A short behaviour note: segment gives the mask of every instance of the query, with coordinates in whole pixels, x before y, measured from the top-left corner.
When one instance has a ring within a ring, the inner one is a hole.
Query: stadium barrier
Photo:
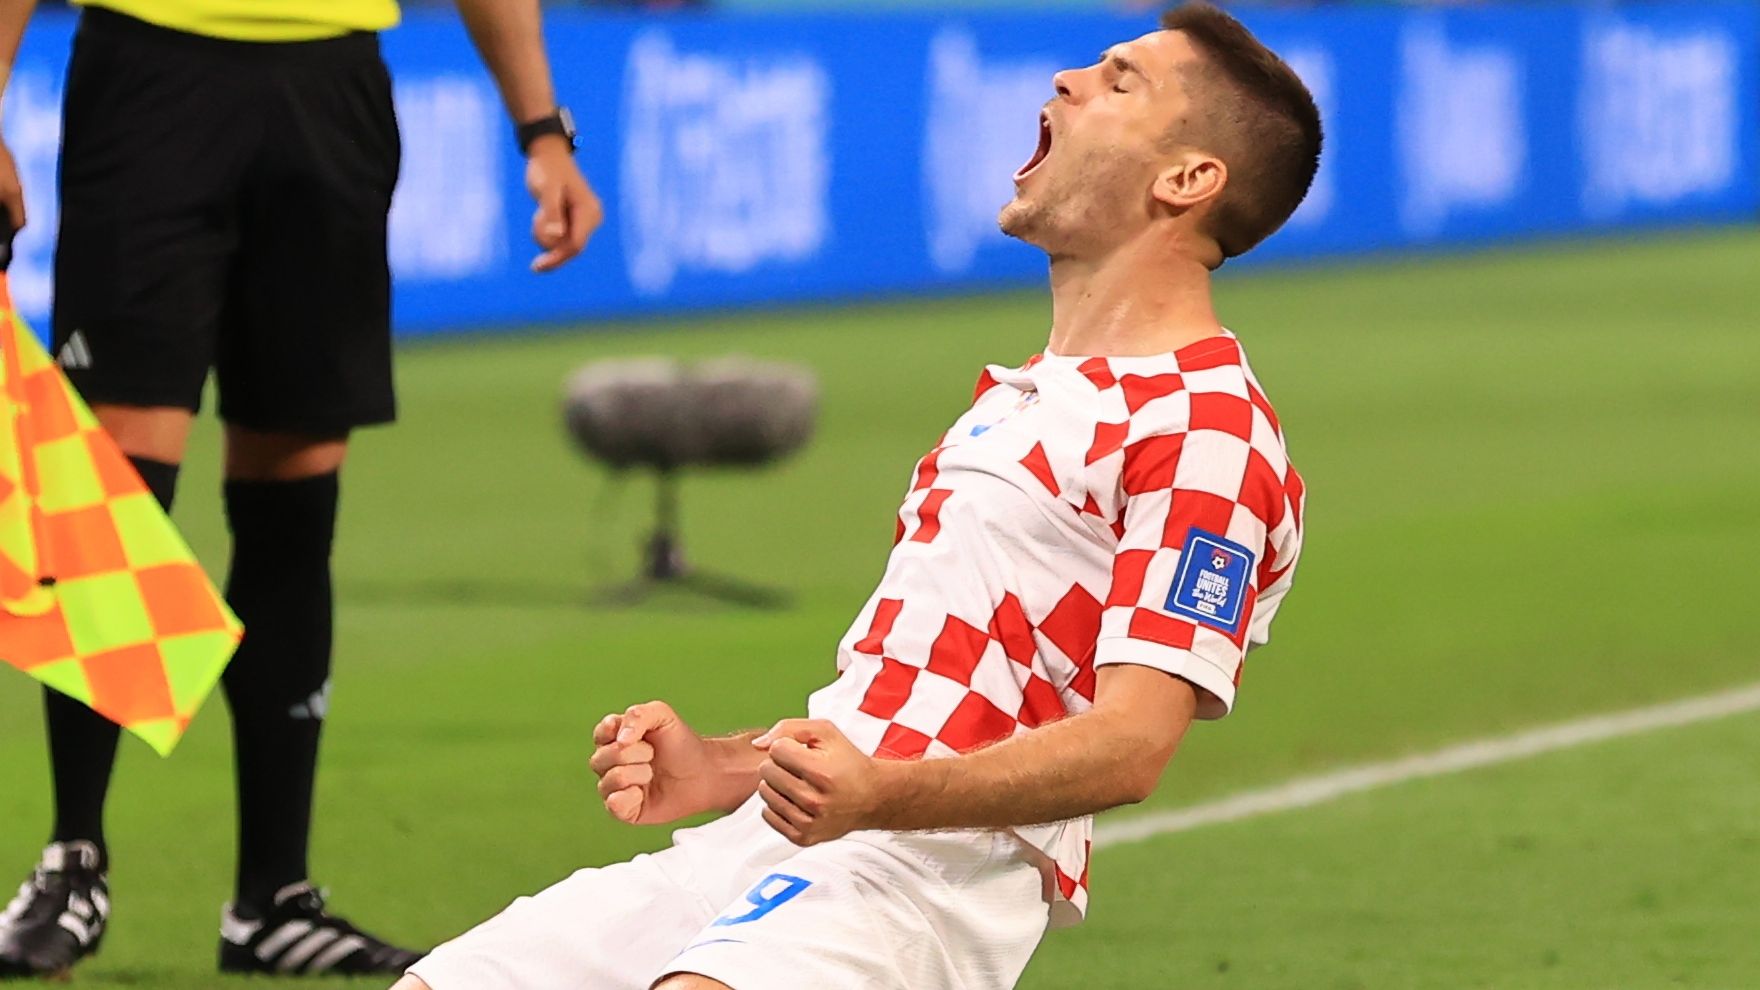
[[[1149,17],[1090,12],[602,15],[556,10],[547,25],[559,91],[583,125],[582,159],[610,214],[586,258],[549,277],[528,273],[530,208],[509,126],[456,18],[420,10],[386,38],[406,145],[391,235],[398,326],[404,334],[741,305],[1030,284],[1043,276],[1042,257],[996,232],[995,215],[1036,140],[1036,108],[1051,95],[1050,74],[1150,28]],[[1669,4],[1530,4],[1444,9],[1376,8],[1246,12],[1247,20],[1309,80],[1329,124],[1326,160],[1307,204],[1251,263],[1755,217],[1760,210],[1760,1]],[[61,79],[74,18],[46,11],[30,25],[4,107],[5,130],[26,182],[32,225],[19,240],[13,292],[28,319],[43,322],[49,299]]]

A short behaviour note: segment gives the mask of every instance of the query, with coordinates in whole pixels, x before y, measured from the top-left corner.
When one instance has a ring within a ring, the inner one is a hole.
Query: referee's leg
[[[278,892],[309,878],[307,855],[319,739],[326,710],[331,663],[333,602],[330,561],[338,499],[338,474],[346,454],[347,436],[264,432],[228,423],[225,433],[224,503],[234,548],[225,590],[229,602],[246,626],[246,639],[224,675],[223,688],[233,719],[239,810],[239,859],[235,903],[259,917],[272,911]]]
[[[180,464],[183,459],[193,414],[187,407],[146,407],[100,402],[92,403],[92,411],[103,427],[113,438],[127,457],[148,459],[168,464]]]
[[[171,505],[190,424],[213,353],[215,319],[233,238],[222,209],[237,161],[224,143],[189,137],[227,132],[238,120],[226,88],[190,86],[188,59],[153,60],[130,40],[111,37],[83,16],[66,77],[59,183],[61,205],[56,249],[53,348],[64,370],[163,507]],[[67,696],[47,690],[45,704],[54,797],[53,846],[44,861],[92,863],[87,880],[98,890],[108,863],[103,815],[118,742],[118,727]],[[21,967],[31,973],[67,968],[94,950],[108,911],[96,910],[84,937],[60,938],[52,925],[17,923],[11,947],[0,947],[0,970],[20,961],[8,949],[55,940],[54,953],[37,953]],[[55,919],[60,912],[46,911],[29,917]]]
[[[283,919],[283,906],[309,887],[308,851],[320,738],[329,703],[334,612],[331,558],[339,501],[339,477],[352,429],[393,420],[387,217],[399,159],[389,77],[370,36],[348,36],[264,56],[263,145],[245,173],[239,201],[241,240],[228,283],[228,303],[215,359],[221,419],[226,423],[224,504],[234,546],[225,594],[247,631],[222,681],[233,723],[239,810],[239,860],[233,913],[238,919]],[[420,955],[382,944],[337,968],[349,972],[400,973]],[[239,961],[259,969],[270,966],[259,944],[255,962]]]
[[[102,818],[119,738],[119,727],[83,704],[51,689],[44,693],[46,727],[53,773],[55,819],[50,840],[59,843],[92,843],[101,869],[109,865]],[[94,402],[91,408],[98,421],[115,439],[163,509],[170,510],[192,418],[191,409],[180,407],[145,407]]]

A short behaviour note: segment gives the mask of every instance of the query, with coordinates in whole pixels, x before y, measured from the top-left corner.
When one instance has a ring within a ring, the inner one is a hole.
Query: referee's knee
[[[339,470],[346,456],[348,435],[314,435],[260,431],[228,423],[225,432],[225,476],[230,481],[296,481],[328,474]]]
[[[400,981],[391,988],[391,990],[432,990],[424,981],[412,974],[407,974]]]

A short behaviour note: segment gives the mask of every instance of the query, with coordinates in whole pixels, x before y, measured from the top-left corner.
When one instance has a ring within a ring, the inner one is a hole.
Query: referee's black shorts
[[[296,43],[234,42],[169,30],[93,7],[82,13],[66,84],[53,328],[55,352],[88,403],[198,408],[209,368],[217,371],[220,413],[227,422],[266,431],[329,435],[394,419],[386,224],[401,153],[389,78],[372,33]]]

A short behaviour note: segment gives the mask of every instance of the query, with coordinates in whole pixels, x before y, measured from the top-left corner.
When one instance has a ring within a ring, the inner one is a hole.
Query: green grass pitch
[[[574,868],[662,845],[665,831],[616,826],[594,804],[587,729],[606,710],[665,697],[704,730],[754,726],[800,712],[805,694],[831,676],[833,646],[879,575],[910,466],[962,408],[985,361],[1019,362],[1043,344],[1049,304],[1035,293],[763,314],[409,345],[401,355],[402,425],[359,437],[346,475],[339,552],[339,673],[320,787],[314,868],[342,913],[409,942],[443,939]],[[1277,406],[1311,491],[1304,567],[1269,648],[1248,661],[1238,713],[1194,732],[1152,804],[1169,808],[1337,766],[1754,681],[1760,629],[1752,571],[1760,551],[1760,233],[1735,231],[1225,277],[1219,301]],[[1090,923],[1048,939],[1023,984],[1030,988],[1736,988],[1760,985],[1760,717],[1748,715],[1383,790],[1317,808],[1149,840],[1098,855]],[[699,564],[789,589],[793,608],[759,613],[669,595],[625,612],[582,607],[590,589],[630,573],[649,509],[646,480],[611,481],[573,454],[559,427],[560,381],[577,364],[608,355],[735,353],[804,361],[823,377],[821,433],[797,460],[759,475],[704,475],[685,484],[686,545]],[[77,985],[165,990],[235,986],[213,974],[219,906],[229,894],[233,828],[227,722],[217,698],[170,761],[126,744],[110,812],[115,919],[103,956],[76,973]],[[48,826],[47,778],[35,693],[23,677],[0,678],[0,884],[24,877]],[[176,517],[211,567],[224,564],[213,424],[197,433]]]

